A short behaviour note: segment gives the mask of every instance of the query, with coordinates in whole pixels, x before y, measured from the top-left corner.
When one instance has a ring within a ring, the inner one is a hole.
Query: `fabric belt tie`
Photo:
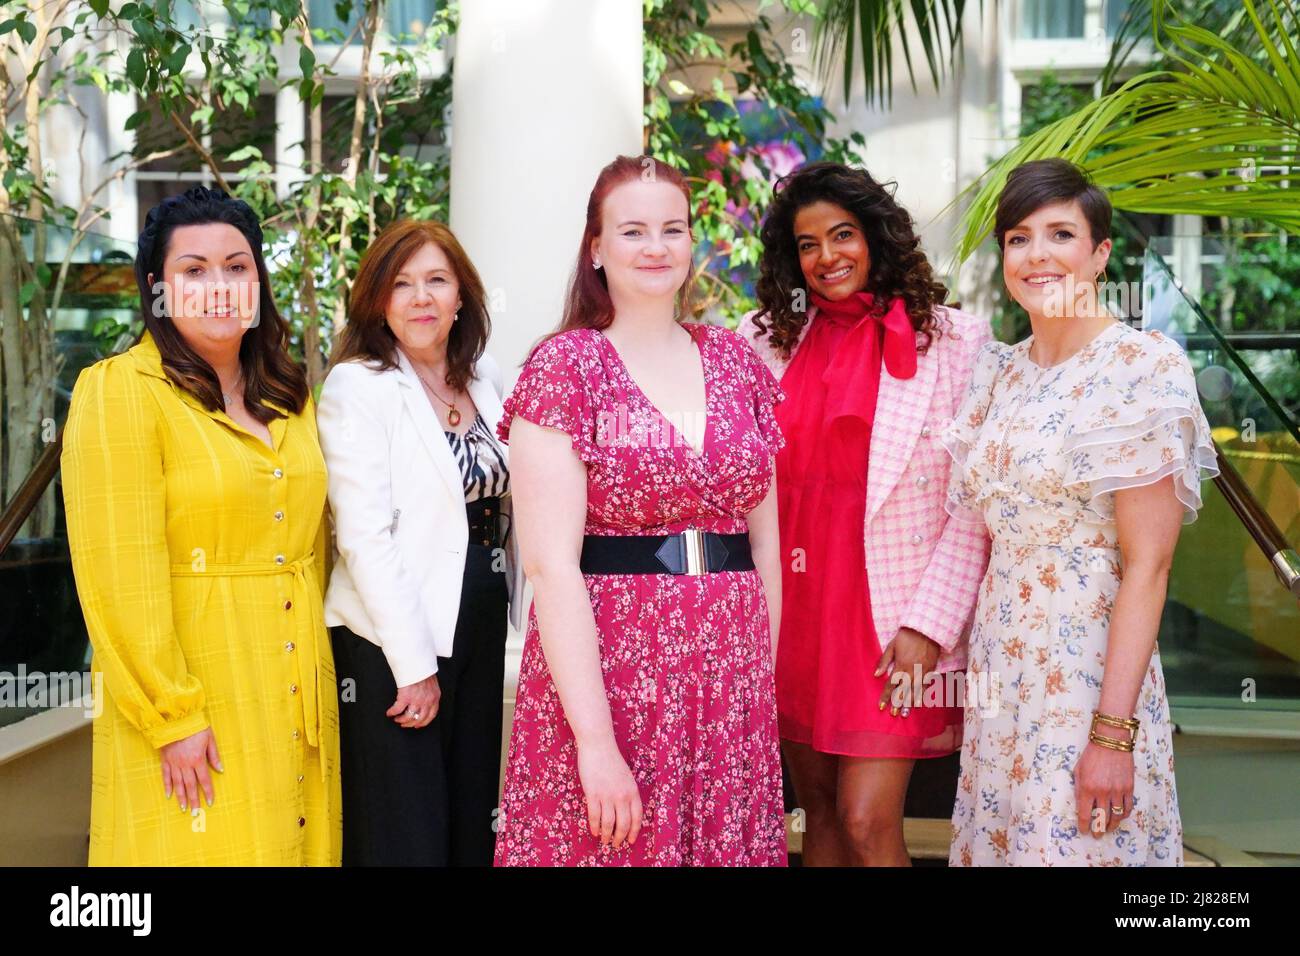
[[[321,634],[325,628],[319,601],[312,599],[316,570],[314,551],[304,557],[281,564],[276,562],[241,564],[206,564],[203,571],[196,570],[190,565],[172,565],[171,572],[172,577],[234,577],[288,574],[293,576],[291,600],[295,610],[306,609],[294,617],[294,639],[302,661],[310,662],[307,666],[299,665],[301,705],[307,744],[321,749],[323,718],[320,705],[321,665]],[[323,752],[319,763],[323,780],[328,762]]]

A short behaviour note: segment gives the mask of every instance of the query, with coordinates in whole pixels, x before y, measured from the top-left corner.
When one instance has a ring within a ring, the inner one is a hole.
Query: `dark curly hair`
[[[767,334],[774,349],[787,360],[808,318],[806,305],[808,294],[795,240],[794,219],[799,210],[820,200],[835,204],[852,214],[863,230],[871,257],[866,290],[874,296],[882,312],[895,297],[901,297],[914,328],[925,336],[917,351],[924,354],[934,337],[943,334],[934,308],[944,303],[948,289],[934,278],[932,269],[920,246],[910,214],[894,201],[892,191],[874,180],[866,171],[831,162],[817,162],[805,165],[781,179],[760,232],[763,248],[757,290],[760,307],[753,319],[759,336]],[[795,310],[796,300],[805,303],[804,308]]]
[[[288,355],[289,325],[277,310],[263,253],[263,233],[259,220],[250,206],[219,189],[197,186],[167,198],[148,211],[145,225],[139,236],[135,266],[145,330],[152,335],[161,355],[163,371],[174,384],[195,396],[208,410],[225,410],[225,403],[217,373],[186,341],[164,309],[160,279],[173,233],[177,227],[218,223],[231,225],[242,233],[249,244],[259,285],[257,321],[243,334],[239,352],[247,410],[262,424],[285,416],[271,404],[300,414],[308,397],[306,376]]]

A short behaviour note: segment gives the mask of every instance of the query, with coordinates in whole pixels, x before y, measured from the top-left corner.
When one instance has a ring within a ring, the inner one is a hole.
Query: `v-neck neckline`
[[[687,331],[698,354],[703,379],[705,404],[703,412],[705,418],[704,429],[701,439],[701,446],[697,449],[671,419],[649,397],[631,374],[613,342],[599,329],[594,331],[612,354],[623,376],[644,402],[675,434],[688,455],[697,460],[702,460],[707,449],[711,422],[710,410],[712,394],[708,362],[703,341],[694,333],[695,323],[681,323],[681,327]]]
[[[272,441],[269,444],[260,436],[251,431],[235,419],[225,409],[219,409],[214,411],[221,416],[217,421],[223,421],[238,433],[253,439],[260,446],[275,455],[279,454],[281,445],[284,435],[284,430],[287,425],[287,418],[281,417],[273,418],[265,424]],[[280,429],[276,428],[279,423]]]

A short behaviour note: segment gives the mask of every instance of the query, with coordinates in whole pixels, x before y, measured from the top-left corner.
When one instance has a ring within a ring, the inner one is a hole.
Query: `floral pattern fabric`
[[[535,611],[530,610],[521,663],[496,848],[496,865],[785,865],[786,851],[769,616],[758,571],[700,575],[585,575],[595,620],[602,671],[617,743],[636,780],[643,805],[643,825],[637,843],[615,851],[592,836],[577,767],[577,749],[542,650]],[[507,440],[514,416],[567,433],[588,471],[586,534],[672,534],[691,528],[720,533],[745,532],[745,516],[763,500],[772,481],[774,455],[783,444],[772,407],[783,398],[777,382],[741,337],[723,328],[686,324],[701,354],[706,383],[707,417],[700,451],[640,392],[608,338],[595,329],[570,330],[546,341],[531,356],[506,404],[498,434]]]
[[[980,591],[970,638],[964,736],[950,856],[951,865],[1182,865],[1183,856],[1168,705],[1158,649],[1153,654],[1137,700],[1134,808],[1118,828],[1098,839],[1077,824],[1074,775],[1100,696],[1111,612],[1123,573],[1114,518],[1114,492],[1171,477],[1189,523],[1201,505],[1200,481],[1217,473],[1213,445],[1187,357],[1176,343],[1157,332],[1142,332],[1116,322],[1070,359],[1043,369],[1028,358],[1032,338],[1013,346],[991,343],[980,355],[966,401],[942,439],[954,459],[947,508],[955,518],[984,522],[992,538],[992,557]]]

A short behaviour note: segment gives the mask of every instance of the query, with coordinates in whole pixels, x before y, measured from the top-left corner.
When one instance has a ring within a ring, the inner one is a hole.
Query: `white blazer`
[[[468,527],[461,475],[441,425],[408,358],[398,350],[398,368],[378,372],[356,360],[333,367],[323,384],[317,411],[319,437],[328,470],[328,494],[335,534],[335,559],[325,600],[326,625],[343,625],[381,648],[399,687],[418,682],[437,672],[437,656],[451,657],[467,549]],[[502,415],[502,376],[496,362],[484,354],[467,391],[493,433]],[[512,625],[519,629],[522,618],[523,576],[511,520],[504,555]],[[510,517],[510,496],[503,500],[503,513]]]

